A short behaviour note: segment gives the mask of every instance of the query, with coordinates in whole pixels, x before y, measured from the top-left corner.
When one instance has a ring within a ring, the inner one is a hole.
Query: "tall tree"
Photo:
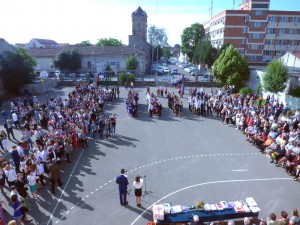
[[[216,80],[217,81],[221,83],[230,85],[234,85],[237,90],[244,86],[249,77],[249,68],[245,58],[242,55],[241,57],[239,53],[231,44],[226,50],[222,51],[222,52],[218,59],[215,61],[214,66],[212,71],[214,76]]]
[[[121,40],[118,40],[114,38],[101,38],[101,40],[100,38],[96,44],[96,46],[119,46],[119,47],[124,45],[122,44]]]
[[[166,32],[164,28],[157,28],[157,27],[153,25],[154,26],[150,26],[148,30],[148,40],[151,45],[152,54],[151,59],[154,59],[159,60],[162,54],[159,52],[161,48],[168,46],[167,40],[168,42],[168,40]],[[155,51],[156,49],[156,52]],[[156,57],[155,55],[156,54]]]
[[[266,73],[263,77],[263,86],[265,90],[270,92],[272,93],[276,93],[284,91],[286,89],[288,80],[289,80],[289,76],[287,67],[280,61],[278,60],[274,60],[268,64],[266,71]]]
[[[89,42],[91,41],[86,40],[88,41],[83,41],[79,43],[75,44],[75,46],[91,46],[93,45]]]
[[[129,56],[127,59],[126,65],[126,69],[129,70],[133,71],[137,69],[137,62],[138,64],[136,57],[132,55],[133,56]]]
[[[55,67],[60,69],[62,71],[76,72],[77,70],[81,68],[81,56],[76,49],[66,49],[56,55],[53,61]]]
[[[200,39],[201,41],[205,36],[205,31],[203,25],[198,23],[195,23],[191,25],[191,26],[184,29],[182,34],[181,37],[181,49],[182,53],[187,55],[189,59],[189,61],[192,61],[194,57],[194,53],[197,45]]]
[[[198,42],[194,55],[194,59],[192,60],[198,64],[202,64],[202,65],[206,64],[210,67],[212,66],[217,57],[217,49],[212,46],[210,40],[208,40],[204,42],[200,41]]]
[[[222,51],[227,49],[230,45],[227,43],[223,43],[223,44],[219,50],[218,48],[217,57],[217,58],[221,55]]]
[[[23,87],[26,84],[31,82],[35,78],[34,69],[36,63],[35,59],[28,55],[25,49],[19,48],[16,53],[10,52],[4,52],[0,57],[0,64],[2,68],[0,71],[0,76],[2,79],[5,90],[11,93],[19,93],[19,89]]]
[[[163,57],[167,58],[168,60],[170,58],[172,54],[171,55],[170,48],[168,47],[163,47],[162,49],[162,53]]]

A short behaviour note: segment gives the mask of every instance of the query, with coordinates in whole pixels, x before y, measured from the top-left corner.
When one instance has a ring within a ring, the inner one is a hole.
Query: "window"
[[[250,61],[256,61],[257,60],[257,56],[255,56],[251,55],[250,57]]]
[[[249,16],[245,16],[244,18],[244,22],[250,21],[249,20]]]
[[[274,34],[275,33],[275,29],[273,28],[267,28],[267,32],[266,33],[270,34]]]
[[[262,35],[263,34],[257,33],[253,33],[252,36],[253,39],[260,39]]]
[[[272,40],[268,39],[266,39],[265,42],[265,44],[272,44]]]
[[[254,22],[253,25],[253,27],[258,28],[262,27],[261,26],[261,22]]]
[[[288,22],[288,17],[281,17],[280,22]]]
[[[116,68],[120,68],[120,63],[118,62],[116,62]]]
[[[91,69],[91,61],[88,61],[87,64],[87,68],[90,69]]]
[[[280,28],[279,30],[279,34],[285,34],[286,33],[286,29],[284,28]]]
[[[261,10],[255,10],[255,15],[259,16],[263,15],[263,11]]]
[[[268,9],[269,7],[269,5],[267,4],[252,4],[251,6],[252,10],[254,8],[259,8]]]
[[[247,33],[248,27],[244,27],[243,29],[243,33]]]
[[[244,44],[246,44],[246,39],[244,37],[242,40],[241,38],[241,43]]]
[[[297,30],[295,29],[290,29],[290,34],[297,34]]]
[[[299,17],[292,17],[292,22],[294,23],[298,23],[299,21]]]
[[[276,17],[274,16],[269,16],[268,19],[269,22],[276,22]]]

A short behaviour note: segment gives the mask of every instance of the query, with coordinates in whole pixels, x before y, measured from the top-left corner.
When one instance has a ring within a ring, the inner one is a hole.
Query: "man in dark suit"
[[[50,165],[49,170],[49,176],[51,184],[51,188],[52,194],[56,195],[55,194],[55,182],[57,181],[59,185],[60,186],[64,185],[63,184],[60,177],[60,166],[56,163],[56,159],[53,159],[52,162],[54,162]]]
[[[121,169],[121,173],[116,179],[116,183],[118,184],[119,188],[120,204],[123,205],[123,206],[128,204],[128,201],[126,201],[127,192],[128,180],[126,175],[124,175],[125,173],[125,169]]]

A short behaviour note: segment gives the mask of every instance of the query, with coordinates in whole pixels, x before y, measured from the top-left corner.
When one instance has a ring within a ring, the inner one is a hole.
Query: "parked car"
[[[177,69],[172,69],[170,73],[172,75],[178,75],[179,74]]]
[[[171,83],[174,87],[175,86],[179,84],[182,84],[182,77],[175,77],[171,78]],[[186,77],[184,77],[184,81],[187,82],[185,81],[190,81],[190,79]]]
[[[169,68],[165,66],[163,68],[162,66],[163,69],[164,74],[165,73],[169,73]]]

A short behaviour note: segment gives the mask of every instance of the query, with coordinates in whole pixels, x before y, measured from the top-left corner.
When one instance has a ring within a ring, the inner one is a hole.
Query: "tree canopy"
[[[89,42],[91,41],[86,40],[88,41],[83,41],[79,43],[75,44],[75,46],[91,46],[93,45]]]
[[[249,77],[249,68],[245,58],[239,54],[239,53],[231,44],[226,50],[222,51],[221,55],[219,57],[215,62],[213,66],[213,75],[218,82],[229,85],[234,85],[235,89],[239,90],[240,88],[244,86]]]
[[[137,66],[137,60],[135,56],[129,56],[127,59],[126,65],[126,69],[129,70],[133,71],[136,70]]]
[[[211,44],[210,40],[207,40],[204,42],[199,41],[196,47],[196,49],[194,55],[193,61],[198,64],[203,64],[201,65],[207,64],[209,68],[210,67],[212,66],[217,57],[217,49],[211,45]]]
[[[289,81],[289,76],[287,67],[280,61],[279,60],[275,60],[271,62],[270,62],[267,67],[266,73],[263,77],[263,86],[265,90],[270,92],[272,93],[276,93],[284,91],[287,85],[288,79]]]
[[[203,25],[198,23],[195,23],[191,25],[191,26],[184,29],[182,34],[181,35],[181,49],[182,53],[187,55],[189,59],[189,61],[192,61],[194,57],[194,53],[197,45],[200,39],[201,41],[205,36],[205,31]]]
[[[101,38],[101,40],[100,38],[96,44],[96,46],[120,46],[118,47],[123,46],[123,43],[120,41],[122,40],[118,40],[114,38]]]
[[[19,89],[23,87],[26,84],[32,82],[35,77],[34,70],[36,63],[35,59],[28,55],[25,49],[19,48],[16,53],[12,52],[4,52],[0,57],[0,64],[2,68],[0,71],[0,76],[2,79],[5,90],[12,93],[19,93]]]
[[[59,68],[62,71],[76,72],[76,70],[81,68],[81,56],[76,49],[66,49],[56,55],[53,61],[54,62],[54,66],[55,68]]]

